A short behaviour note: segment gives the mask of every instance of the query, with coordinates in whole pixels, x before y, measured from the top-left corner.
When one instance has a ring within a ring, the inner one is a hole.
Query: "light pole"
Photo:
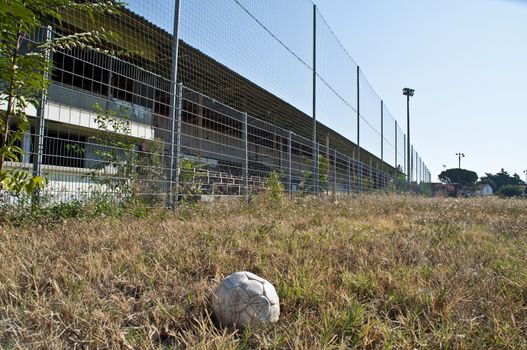
[[[407,97],[407,176],[408,182],[412,182],[412,169],[410,168],[411,160],[411,156],[410,151],[411,153],[410,126],[410,97],[414,96],[415,89],[405,88],[403,90],[403,95]]]
[[[465,155],[464,153],[456,153],[456,156],[458,156],[458,169],[461,169],[461,160],[462,156],[464,159]]]
[[[464,153],[456,153],[456,156],[458,156],[458,187],[461,188],[460,177],[461,179],[461,171],[460,173],[461,167],[461,160],[462,156],[464,159],[465,155]]]
[[[526,178],[525,182],[526,186],[527,184],[527,170],[524,170],[523,172],[525,175],[525,180]]]

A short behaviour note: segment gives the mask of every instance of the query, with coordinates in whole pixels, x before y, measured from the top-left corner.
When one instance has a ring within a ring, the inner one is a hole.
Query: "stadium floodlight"
[[[456,156],[458,156],[458,169],[461,169],[461,158],[464,158],[465,156],[465,154],[463,153],[456,153]]]
[[[461,170],[461,158],[464,158],[465,156],[465,154],[460,152],[461,153],[456,153],[456,156],[458,156],[458,187],[460,191],[461,187]]]
[[[414,95],[415,90],[413,89],[408,88],[404,88],[403,91],[403,95],[413,97],[411,96],[415,96]]]
[[[411,153],[410,155],[411,150],[410,129],[410,97],[414,96],[415,89],[405,88],[403,90],[403,95],[408,97],[407,98],[407,178],[408,182],[412,182],[412,178],[411,159]]]

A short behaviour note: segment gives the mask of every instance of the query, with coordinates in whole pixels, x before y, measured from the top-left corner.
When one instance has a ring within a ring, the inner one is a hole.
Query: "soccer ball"
[[[232,328],[244,328],[248,326],[258,326],[271,324],[278,320],[280,312],[279,299],[277,294],[273,285],[266,280],[252,273],[243,271],[231,274],[223,280],[215,291],[212,297],[212,306],[214,314],[216,318],[222,326]]]

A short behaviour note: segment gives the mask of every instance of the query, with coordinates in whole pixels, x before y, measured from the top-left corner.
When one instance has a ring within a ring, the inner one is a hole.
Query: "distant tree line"
[[[495,174],[487,173],[478,180],[478,176],[476,172],[464,169],[452,168],[444,171],[439,174],[440,181],[448,185],[453,185],[456,189],[456,194],[458,194],[461,189],[471,189],[480,184],[488,184],[492,188],[494,193],[501,196],[508,197],[521,196],[527,193],[526,183],[516,173],[511,176],[509,173],[502,168],[501,171]]]

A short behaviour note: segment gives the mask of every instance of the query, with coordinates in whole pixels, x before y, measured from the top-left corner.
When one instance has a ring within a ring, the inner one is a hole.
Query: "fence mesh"
[[[131,0],[119,15],[100,15],[93,21],[84,13],[65,9],[62,21],[52,21],[31,39],[36,43],[54,37],[102,28],[117,34],[97,49],[79,48],[59,50],[50,56],[53,67],[50,87],[39,108],[26,111],[32,123],[19,144],[24,151],[19,162],[6,164],[13,169],[24,169],[47,177],[50,183],[41,194],[57,202],[88,199],[97,196],[107,198],[140,198],[150,205],[173,205],[180,200],[234,195],[245,196],[265,191],[272,173],[277,175],[289,193],[357,193],[363,191],[423,191],[430,178],[427,167],[412,146],[409,170],[406,165],[408,151],[401,127],[316,7],[308,0],[278,1],[220,0],[181,1],[163,0],[149,2]],[[314,116],[317,122],[314,140]]]
[[[397,169],[397,154],[396,156],[398,146],[396,141],[397,139],[397,124],[395,119],[388,108],[386,104],[387,103],[383,103],[383,115],[382,113],[383,124],[382,128],[383,134],[383,160],[389,165]]]
[[[316,28],[315,34],[316,64],[316,117],[323,124],[356,144],[357,138],[357,66],[334,33],[320,12],[316,10],[315,14]],[[318,136],[325,138],[324,134]]]

